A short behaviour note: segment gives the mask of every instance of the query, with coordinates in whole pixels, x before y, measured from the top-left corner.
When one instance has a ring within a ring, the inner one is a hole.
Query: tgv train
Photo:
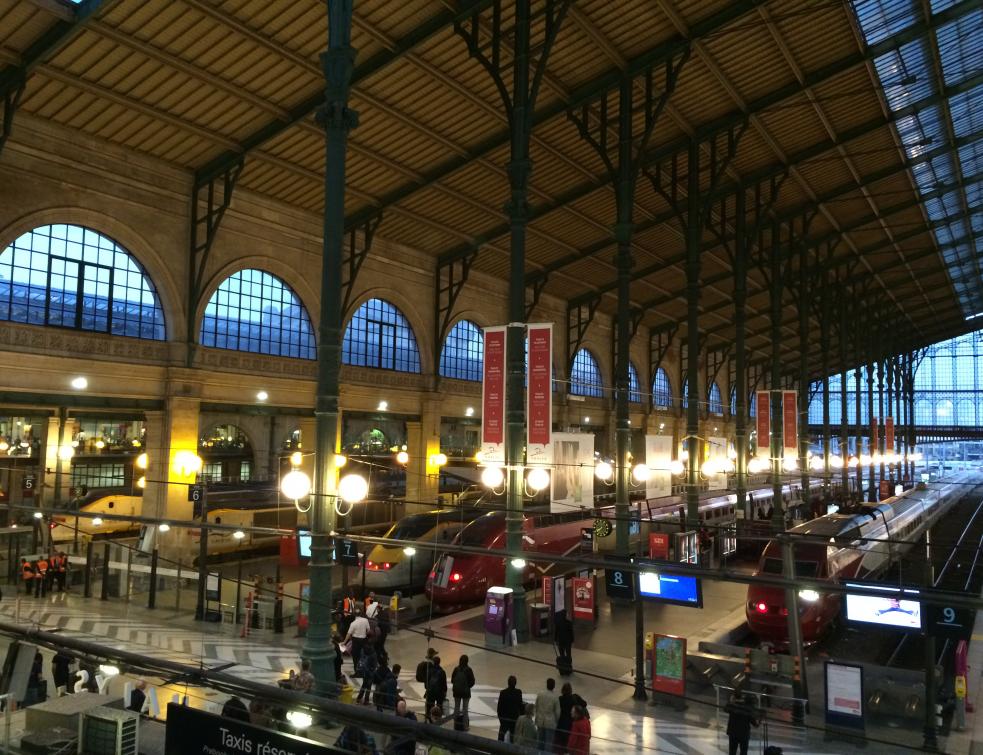
[[[799,525],[788,531],[793,535],[808,536],[795,544],[795,576],[837,583],[845,579],[876,579],[917,541],[963,494],[968,474],[952,480],[933,483],[909,490],[878,504],[862,505],[852,513],[829,514]],[[784,588],[750,585],[747,593],[746,614],[749,627],[759,639],[779,645],[788,644],[788,613]],[[841,610],[842,596],[838,593],[825,593],[811,589],[802,589],[798,595],[799,618],[804,642],[809,645],[819,640],[835,623]],[[756,574],[783,575],[781,544],[770,540],[762,554]]]
[[[444,553],[438,559],[426,582],[426,593],[437,609],[447,611],[483,601],[488,587],[504,584],[505,566],[503,557]],[[523,549],[545,554],[566,554],[581,546],[581,529],[594,526],[595,518],[613,520],[615,516],[614,507],[606,506],[601,509],[577,511],[560,514],[525,514],[523,526]],[[479,518],[463,529],[452,544],[492,549],[505,549],[505,516],[503,512],[492,512]],[[716,491],[702,494],[699,506],[701,522],[714,527],[730,524],[735,520],[736,493]],[[684,500],[680,495],[652,499],[642,505],[643,524],[647,527],[669,525],[676,532]],[[771,487],[749,490],[755,507],[764,510],[770,508],[773,492]],[[799,501],[799,482],[783,486],[783,498],[786,505],[793,505]],[[605,550],[605,544],[614,545],[615,537],[595,539],[595,548]],[[526,583],[532,582],[536,575],[535,565],[529,563],[525,575]]]

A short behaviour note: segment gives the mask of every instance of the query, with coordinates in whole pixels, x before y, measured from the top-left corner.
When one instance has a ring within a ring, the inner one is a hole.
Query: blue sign
[[[641,597],[661,602],[694,607],[702,607],[703,602],[700,578],[681,575],[662,574],[654,571],[642,571],[639,575],[639,585]]]

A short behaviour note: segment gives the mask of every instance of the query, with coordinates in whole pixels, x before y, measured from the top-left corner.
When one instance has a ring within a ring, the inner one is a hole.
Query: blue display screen
[[[702,594],[700,580],[695,577],[663,574],[645,571],[639,574],[639,583],[641,597],[663,602],[696,607],[702,607]]]
[[[299,554],[301,558],[311,558],[311,550],[312,538],[310,530],[300,530],[297,535]]]

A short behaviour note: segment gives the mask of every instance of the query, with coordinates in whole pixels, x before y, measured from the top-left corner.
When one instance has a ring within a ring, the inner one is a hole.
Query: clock
[[[597,518],[594,522],[594,532],[598,537],[603,538],[610,536],[613,528],[610,520],[603,518]]]

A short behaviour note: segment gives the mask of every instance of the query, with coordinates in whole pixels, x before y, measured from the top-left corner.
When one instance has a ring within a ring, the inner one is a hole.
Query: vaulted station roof
[[[749,279],[749,358],[760,359],[770,350],[768,263],[779,224],[806,247],[811,294],[799,292],[798,256],[782,250],[787,276],[783,336],[790,366],[798,350],[797,302],[811,308],[813,368],[818,368],[819,282],[827,273],[836,310],[860,299],[879,304],[897,350],[923,345],[973,329],[966,318],[983,309],[980,251],[983,152],[980,115],[970,104],[983,93],[983,12],[976,0],[576,0],[567,13],[546,70],[534,117],[527,271],[529,286],[613,313],[615,200],[605,166],[569,117],[586,107],[594,119],[617,113],[618,83],[628,73],[642,89],[651,66],[655,87],[665,87],[668,64],[679,75],[656,126],[636,194],[632,306],[652,328],[685,319],[684,235],[670,201],[686,194],[686,143],[699,136],[708,160],[714,133],[740,140],[719,181],[700,190],[720,196],[704,238],[701,326],[712,349],[733,342],[731,247],[725,240],[734,218],[725,196],[743,187],[750,211],[759,196],[766,216]],[[125,1],[0,0],[0,91],[15,94],[24,80],[20,110],[178,165],[205,181],[244,161],[238,186],[316,213],[323,205],[324,139],[314,117],[325,89],[318,57],[327,44],[324,0],[161,0]],[[351,102],[361,118],[349,141],[347,208],[351,229],[382,214],[379,235],[431,253],[445,263],[468,257],[478,271],[508,277],[508,121],[495,86],[454,27],[480,12],[487,23],[494,5],[490,0],[355,0],[353,42],[358,51]],[[512,29],[512,3],[501,4],[506,58]],[[533,1],[535,24],[543,25],[543,0]]]

